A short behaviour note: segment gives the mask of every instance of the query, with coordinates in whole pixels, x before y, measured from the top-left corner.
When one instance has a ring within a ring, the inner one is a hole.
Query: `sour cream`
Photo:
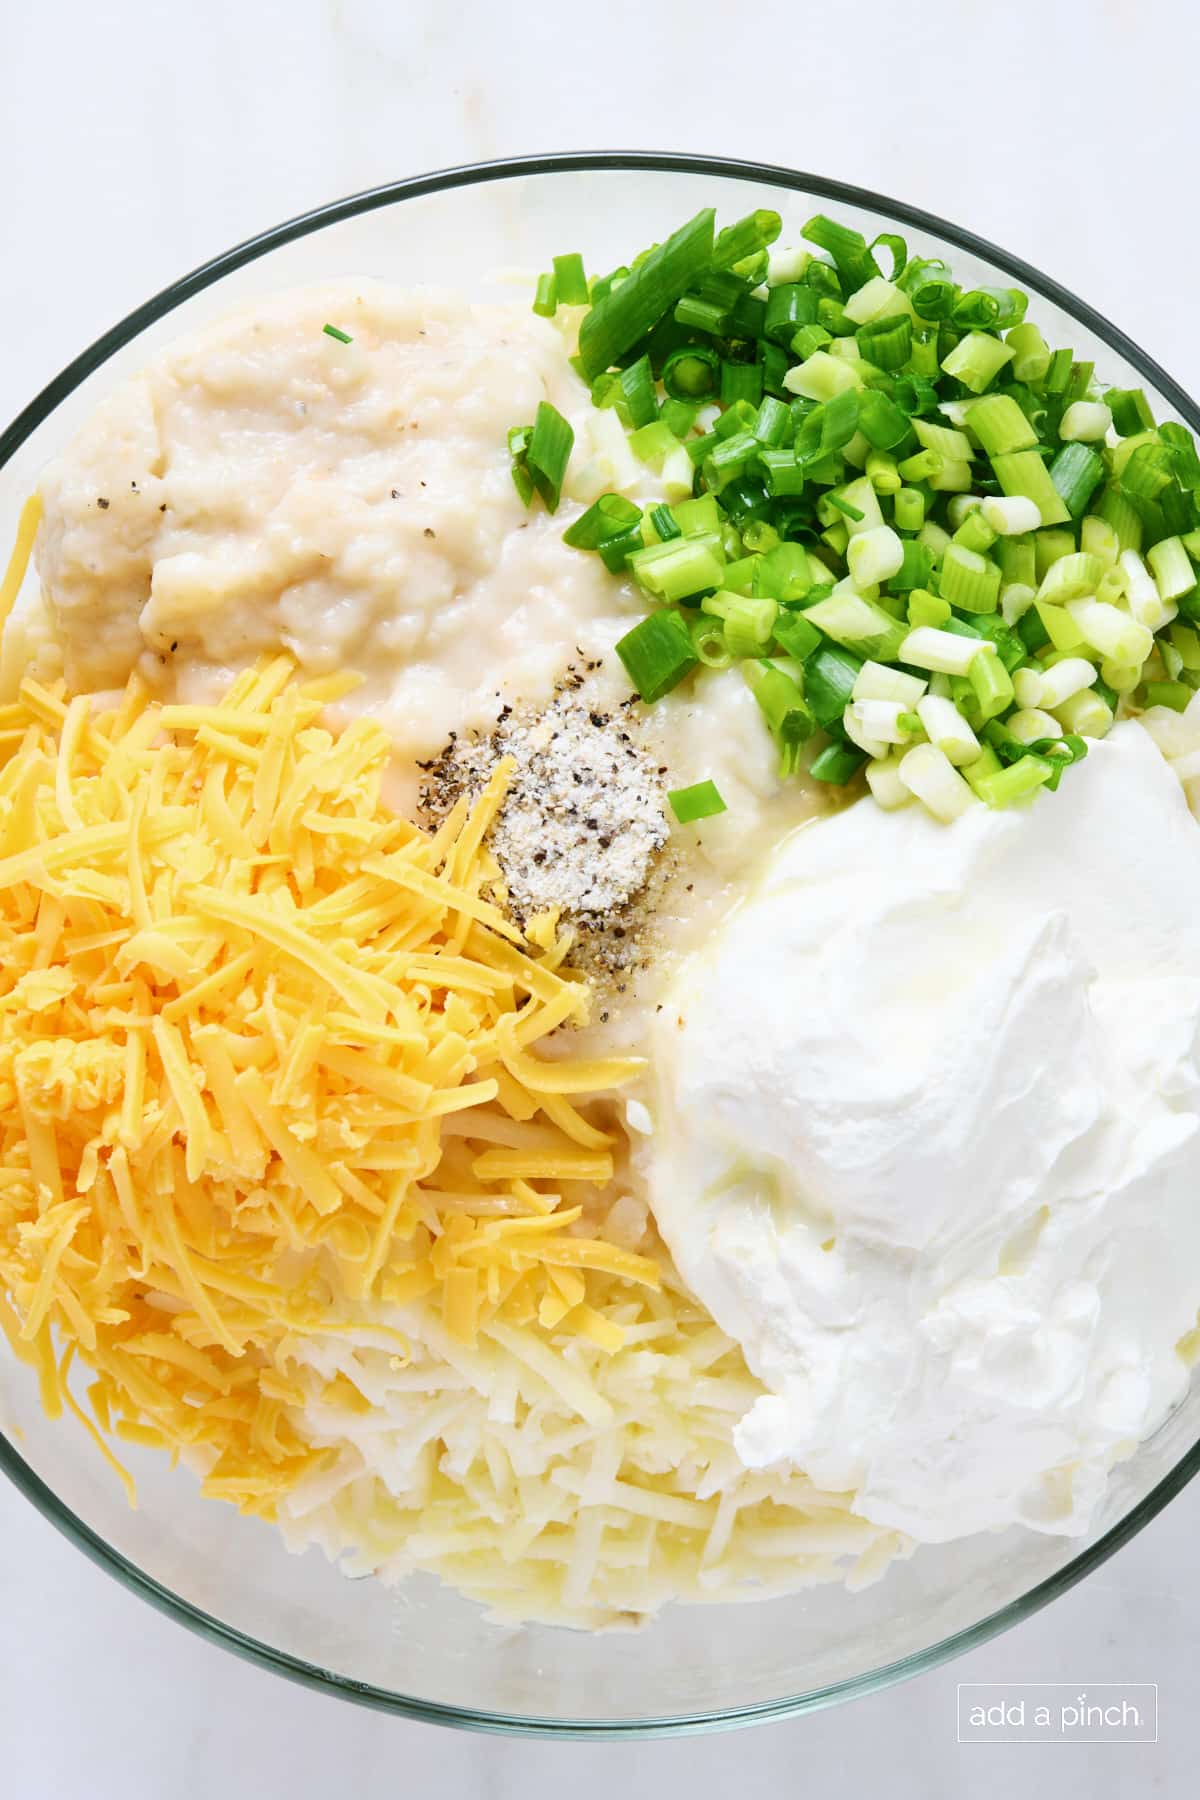
[[[1200,1306],[1200,837],[1177,781],[1142,728],[1128,722],[1092,750],[1052,797],[1004,814],[979,806],[950,828],[916,807],[885,814],[868,801],[797,831],[773,853],[760,884],[683,970],[656,1026],[652,1133],[641,1156],[657,1221],[684,1277],[769,1389],[737,1426],[736,1448],[750,1468],[797,1465],[872,1521],[932,1542],[1014,1522],[1069,1535],[1087,1530],[1112,1463],[1157,1426],[1185,1390],[1190,1371],[1178,1348]]]

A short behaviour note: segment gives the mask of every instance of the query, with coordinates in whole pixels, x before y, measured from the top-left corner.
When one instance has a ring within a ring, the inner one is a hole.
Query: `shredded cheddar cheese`
[[[158,706],[134,678],[116,703],[25,683],[0,723],[0,1323],[16,1354],[35,1366],[49,1410],[78,1407],[66,1384],[74,1358],[90,1366],[94,1435],[160,1445],[200,1465],[208,1492],[273,1517],[283,1496],[337,1459],[297,1428],[297,1347],[331,1340],[365,1314],[417,1302],[463,1350],[535,1328],[565,1330],[611,1354],[624,1340],[600,1296],[658,1289],[659,1265],[588,1230],[589,1203],[614,1174],[611,1134],[578,1107],[629,1078],[635,1063],[537,1053],[555,1027],[586,1016],[588,989],[559,970],[552,927],[527,944],[488,894],[496,872],[484,841],[509,774],[501,764],[472,810],[460,803],[432,835],[386,810],[379,793],[391,746],[382,729],[361,719],[336,737],[319,722],[336,683],[299,683],[285,656],[238,676],[219,706]]]
[[[30,561],[38,529],[41,522],[43,507],[40,495],[34,494],[25,501],[20,514],[14,546],[3,578],[0,582],[0,628],[6,622],[21,590]]]

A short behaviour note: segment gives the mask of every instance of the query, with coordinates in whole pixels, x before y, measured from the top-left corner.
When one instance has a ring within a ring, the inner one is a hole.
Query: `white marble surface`
[[[1194,303],[1180,303],[1200,274],[1194,209],[1179,223],[1200,148],[1193,93],[1200,29],[1191,0],[931,0],[916,8],[869,0],[845,9],[765,2],[744,11],[707,0],[625,0],[521,9],[480,0],[207,0],[207,4],[64,1],[10,11],[4,34],[5,255],[0,260],[0,415],[7,418],[82,345],[142,298],[213,252],[310,204],[402,174],[488,156],[560,148],[679,148],[781,161],[893,192],[974,227],[1055,273],[1142,341],[1193,392],[1200,389]],[[539,1745],[457,1735],[369,1714],[289,1686],[189,1637],[98,1574],[6,1487],[0,1489],[0,1789],[14,1800],[315,1800],[333,1791],[547,1796],[567,1781],[580,1800],[617,1790],[632,1799],[686,1787],[697,1796],[886,1793],[898,1800],[1033,1793],[1104,1800],[1127,1794],[1190,1795],[1200,1744],[1196,1691],[1200,1489],[1192,1490],[1094,1578],[1049,1610],[956,1666],[850,1708],[727,1738],[646,1745]],[[955,1681],[1159,1681],[1162,1737],[1157,1748],[960,1748],[955,1743]]]

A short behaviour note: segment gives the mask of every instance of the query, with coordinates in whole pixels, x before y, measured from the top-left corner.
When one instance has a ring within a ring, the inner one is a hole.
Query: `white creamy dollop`
[[[916,806],[886,814],[868,801],[797,831],[773,855],[761,884],[685,968],[657,1023],[654,1133],[641,1153],[658,1224],[684,1276],[769,1389],[737,1427],[737,1448],[749,1467],[799,1464],[823,1487],[852,1492],[863,1516],[933,1542],[1016,1521],[1050,1533],[1085,1531],[1112,1463],[1157,1426],[1185,1390],[1190,1370],[1176,1346],[1196,1323],[1200,1291],[1200,836],[1177,781],[1142,728],[1128,722],[1068,774],[1058,794],[1005,814],[978,807],[947,829]]]

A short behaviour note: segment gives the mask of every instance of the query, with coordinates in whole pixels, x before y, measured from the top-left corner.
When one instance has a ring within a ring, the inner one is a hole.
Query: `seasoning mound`
[[[501,757],[511,758],[515,766],[506,798],[490,830],[489,846],[504,876],[506,904],[520,924],[551,911],[573,932],[572,962],[596,975],[634,967],[649,918],[668,834],[661,771],[638,739],[638,727],[628,708],[609,710],[585,697],[580,676],[573,670],[554,700],[539,714],[504,708],[488,735],[453,736],[438,757],[425,765],[420,807],[429,824],[439,824],[460,797],[478,795]]]

